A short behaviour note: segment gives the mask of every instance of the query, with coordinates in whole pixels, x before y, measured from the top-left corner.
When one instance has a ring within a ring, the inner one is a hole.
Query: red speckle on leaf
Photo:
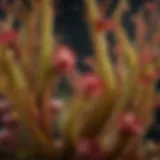
[[[10,137],[9,131],[6,129],[4,129],[0,131],[0,142],[5,141],[7,141]]]
[[[7,125],[16,124],[17,124],[16,118],[15,120],[12,116],[13,115],[8,115],[10,114],[3,116],[2,120],[3,124]]]
[[[8,102],[2,100],[1,102],[0,100],[0,113],[4,113],[9,111],[10,109],[11,104]]]
[[[148,64],[152,62],[153,60],[153,55],[150,53],[144,51],[144,52],[140,54],[140,63],[144,64]]]
[[[144,74],[140,77],[140,81],[144,84],[148,84],[152,82],[158,78],[158,73],[157,72],[153,72],[150,74]]]
[[[53,59],[54,57],[53,61],[54,59],[54,65],[57,70],[61,73],[69,73],[73,71],[75,67],[76,63],[76,57],[74,53],[71,49],[64,45],[62,46],[61,46],[58,48],[57,49],[55,53]]]
[[[9,44],[9,47],[12,48],[15,54],[14,53],[15,56],[15,60],[19,60],[22,55],[22,54],[21,50],[17,44],[14,44],[13,43]]]
[[[141,125],[134,114],[130,113],[124,113],[126,114],[122,114],[119,118],[118,116],[118,126],[120,130],[121,131],[123,131],[121,132],[127,134],[136,135],[142,133],[143,129],[142,131],[142,127]]]
[[[160,141],[159,143],[158,141],[157,146],[159,152],[160,154]]]
[[[115,52],[117,56],[121,56],[123,54],[121,46],[118,44],[113,47],[113,52]]]
[[[6,5],[0,5],[0,9],[4,10],[8,10],[8,6]]]
[[[0,44],[4,44],[10,46],[8,47],[12,48],[15,54],[14,53],[15,59],[19,59],[21,55],[21,52],[19,48],[17,43],[16,43],[18,39],[18,32],[17,32],[13,30],[6,30],[0,34]]]
[[[77,84],[82,92],[83,92],[86,97],[97,97],[101,96],[104,90],[104,87],[103,82],[96,74],[92,73],[87,73],[83,75],[78,79],[78,84]]]
[[[141,151],[131,151],[133,152],[129,152],[125,158],[128,159],[130,158],[133,160],[145,160],[144,157],[144,153]],[[131,158],[131,157],[132,157],[133,158]]]
[[[95,63],[95,59],[92,57],[87,57],[84,59],[84,63],[90,66],[91,66]]]
[[[151,2],[147,2],[145,5],[146,9],[151,12],[155,11],[156,7],[155,3]]]
[[[106,23],[106,30],[109,31],[113,31],[115,27],[115,24],[113,20],[107,20]]]
[[[14,31],[10,30],[12,31],[5,30],[7,31],[2,32],[0,35],[0,44],[13,44],[15,41],[16,43],[16,41],[18,37],[18,33]]]
[[[103,30],[109,31],[113,31],[114,27],[115,29],[115,24],[112,20],[108,20],[100,19],[96,21],[96,25],[97,31],[105,31]]]
[[[144,153],[140,152],[141,153],[137,153],[136,158],[135,160],[145,160]]]

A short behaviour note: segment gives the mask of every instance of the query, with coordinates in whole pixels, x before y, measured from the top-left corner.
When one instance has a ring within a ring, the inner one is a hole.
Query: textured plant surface
[[[129,9],[127,5],[127,0],[121,0],[117,6],[113,14],[107,20],[103,15],[103,6],[98,4],[95,0],[84,0],[85,13],[93,46],[94,56],[84,60],[91,69],[91,71],[86,73],[82,73],[77,69],[76,64],[77,60],[75,51],[67,46],[58,44],[53,33],[55,14],[54,3],[50,0],[31,0],[27,8],[21,0],[17,0],[11,5],[6,5],[5,0],[0,6],[7,11],[8,15],[5,22],[1,22],[0,27],[0,90],[2,94],[0,98],[0,152],[0,158],[5,159],[7,155],[11,159],[49,159],[72,160],[125,160],[129,159],[136,160],[152,160],[152,158],[160,158],[160,151],[158,147],[150,142],[145,142],[143,138],[149,127],[152,122],[153,113],[155,104],[155,96],[154,83],[158,76],[158,71],[160,63],[159,55],[160,33],[160,25],[159,20],[160,16],[156,2],[148,3],[131,19],[135,26],[136,30],[136,37],[132,42],[128,38],[126,32],[121,22],[124,13]],[[62,78],[65,78],[71,88],[71,95],[63,102],[61,98],[57,98],[58,87]],[[110,58],[108,41],[106,39],[107,33],[113,33],[116,43],[112,50],[116,57],[116,62],[113,63]],[[16,17],[21,23],[20,31],[17,32],[12,29],[12,23]],[[56,122],[58,128],[53,128],[53,122]],[[58,130],[58,138],[54,133]],[[146,19],[145,13],[149,13]]]

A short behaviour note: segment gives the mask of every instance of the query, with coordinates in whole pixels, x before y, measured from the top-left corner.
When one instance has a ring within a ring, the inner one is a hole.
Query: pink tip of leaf
[[[132,135],[136,135],[142,133],[143,129],[142,131],[142,127],[134,114],[130,113],[124,113],[126,114],[122,114],[118,119],[118,126],[121,132],[127,134]]]
[[[88,97],[92,98],[95,97],[95,98],[100,96],[102,95],[104,90],[104,86],[103,82],[96,74],[92,73],[85,73],[85,74],[81,76],[78,80],[78,82],[77,87],[78,85],[80,89],[85,96]]]
[[[76,57],[74,53],[71,49],[64,45],[63,45],[58,48],[57,49],[55,52],[53,59],[55,68],[61,73],[68,73],[73,71],[75,67],[76,63]]]

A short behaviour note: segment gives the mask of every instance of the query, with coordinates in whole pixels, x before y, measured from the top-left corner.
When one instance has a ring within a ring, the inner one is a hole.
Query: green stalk
[[[4,55],[0,58],[0,62],[4,72],[7,76],[8,80],[9,80],[11,85],[14,89],[21,90],[27,90],[25,89],[29,86],[28,85],[25,79],[21,69],[19,65],[15,62],[13,61],[13,57],[11,56],[12,52],[6,48],[5,47],[3,54],[6,54]]]
[[[77,124],[78,119],[76,118],[79,118],[79,114],[85,109],[83,108],[87,106],[86,105],[87,100],[83,95],[77,94],[73,99],[71,104],[68,109],[68,114],[65,124],[65,129],[64,131],[66,135],[64,136],[68,137],[69,141],[73,144],[75,144],[75,143],[77,139],[75,135],[76,134],[75,131],[76,133],[75,129],[78,127],[76,126]]]
[[[99,18],[101,18],[95,0],[85,0],[86,13],[88,16],[88,20],[91,37],[93,45],[95,57],[96,57],[96,62],[98,70],[100,74],[104,81],[106,89],[110,93],[114,92],[115,88],[115,78],[112,66],[107,54],[108,52],[108,48],[104,32],[98,32],[96,27],[96,23]]]
[[[40,111],[41,115],[42,123],[43,130],[48,140],[52,143],[52,118],[53,120],[52,115],[52,111],[50,101],[51,103],[52,92],[53,88],[55,88],[57,83],[55,82],[57,82],[57,78],[59,78],[55,75],[57,74],[50,72],[52,73],[48,73],[48,75],[46,77],[45,83],[41,92],[39,96],[40,100]],[[54,84],[54,86],[51,85]]]
[[[113,18],[114,18],[116,24],[115,31],[116,37],[118,41],[124,52],[124,55],[128,63],[129,68],[135,68],[133,67],[137,66],[137,56],[136,52],[132,46],[129,40],[125,31],[121,25],[121,19],[123,11],[123,7],[126,3],[126,0],[121,0],[115,13],[114,14]]]
[[[136,111],[135,111],[137,116],[139,117],[140,121],[141,122],[144,129],[144,132],[138,136],[131,137],[127,140],[127,144],[124,149],[123,152],[122,157],[128,153],[133,153],[133,150],[136,150],[136,147],[140,145],[142,142],[143,144],[143,137],[146,132],[147,132],[149,125],[150,127],[151,121],[152,116],[153,118],[154,102],[154,85],[152,84],[148,84],[150,85],[146,86],[145,91],[145,95],[141,101],[140,106],[139,105]],[[144,109],[145,107],[145,111]]]
[[[5,50],[5,55],[1,57],[0,62],[1,65],[5,75],[6,75],[7,79],[9,82],[11,88],[10,88],[6,91],[10,98],[14,101],[16,109],[20,117],[21,122],[24,127],[28,128],[30,132],[31,136],[33,136],[33,138],[41,147],[45,148],[44,145],[46,146],[46,140],[45,138],[39,129],[37,125],[37,120],[35,119],[33,111],[35,107],[30,101],[28,98],[28,97],[30,93],[28,90],[28,85],[26,81],[22,71],[19,65],[13,59],[13,57],[7,55],[10,54],[11,54],[6,48]]]
[[[98,131],[99,133],[100,129],[103,125],[105,120],[108,116],[107,116],[110,112],[112,108],[114,101],[113,99],[116,93],[116,82],[113,67],[108,55],[107,56],[108,50],[108,44],[107,44],[104,32],[98,32],[96,26],[97,28],[96,23],[101,17],[100,13],[99,13],[97,5],[95,0],[90,1],[86,0],[85,1],[86,13],[88,16],[88,22],[94,51],[94,55],[96,59],[96,68],[98,73],[101,77],[103,79],[105,88],[105,92],[95,105],[92,107],[94,107],[91,112],[88,116],[86,120],[84,120],[84,126],[82,127],[81,134],[84,135],[91,135],[89,134],[95,135]],[[99,126],[95,125],[95,123],[100,124]]]
[[[42,89],[41,88],[43,85],[46,74],[51,64],[50,59],[51,61],[51,57],[53,50],[53,16],[52,9],[51,0],[43,0],[39,3],[41,3],[41,21],[42,26],[41,31],[40,47],[40,54],[39,67],[37,81],[37,87],[38,91]]]
[[[138,78],[139,80],[140,73],[140,69],[138,61],[138,58],[136,50],[135,50],[130,42],[128,36],[127,38],[127,34],[123,28],[121,24],[121,19],[123,12],[123,7],[126,5],[127,1],[125,0],[121,0],[119,4],[117,9],[113,16],[116,23],[115,33],[117,40],[121,47],[124,53],[124,58],[127,64],[128,68],[129,75],[128,76],[128,80],[127,80],[129,84],[128,92],[126,96],[128,96],[128,101],[130,101],[131,100],[133,95],[135,93],[135,89],[138,82],[139,84]]]

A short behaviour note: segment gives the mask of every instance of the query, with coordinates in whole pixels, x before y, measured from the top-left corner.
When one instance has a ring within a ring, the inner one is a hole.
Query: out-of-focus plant
[[[28,139],[23,150],[29,154],[36,155],[43,154],[46,160],[53,156],[56,159],[73,159],[108,160],[146,159],[143,138],[152,120],[152,114],[154,110],[154,100],[155,96],[154,83],[157,77],[157,69],[159,61],[159,29],[160,27],[157,21],[159,17],[158,7],[153,3],[147,5],[133,18],[136,28],[136,37],[135,42],[131,43],[121,22],[122,18],[127,6],[127,0],[121,0],[111,18],[106,20],[98,9],[98,6],[95,0],[84,0],[85,12],[86,15],[94,51],[94,58],[86,61],[90,66],[93,72],[85,73],[80,73],[76,67],[76,55],[74,51],[65,45],[58,45],[53,33],[55,13],[53,5],[51,0],[31,0],[27,7],[23,4],[21,0],[17,0],[12,5],[8,6],[2,5],[8,12],[8,16],[6,22],[1,26],[0,43],[0,90],[9,99],[1,102],[0,107],[1,122],[4,128],[0,131],[0,144],[6,148],[12,146],[7,144],[15,143],[13,151],[18,155],[21,150],[20,144],[14,142],[19,141],[14,133],[23,128]],[[64,104],[61,100],[55,99],[57,88],[62,77],[65,77],[73,90],[72,94]],[[116,40],[115,52],[117,59],[116,63],[112,63],[109,57],[109,47],[105,35],[110,32],[114,33]],[[60,138],[57,140],[53,135],[52,123],[56,118],[60,111],[58,122],[60,131]],[[21,29],[18,33],[12,30],[11,26],[15,17],[21,21]],[[150,14],[148,19],[145,19],[144,14],[147,9]],[[2,143],[7,141],[11,143]],[[11,104],[7,103],[10,100]]]

